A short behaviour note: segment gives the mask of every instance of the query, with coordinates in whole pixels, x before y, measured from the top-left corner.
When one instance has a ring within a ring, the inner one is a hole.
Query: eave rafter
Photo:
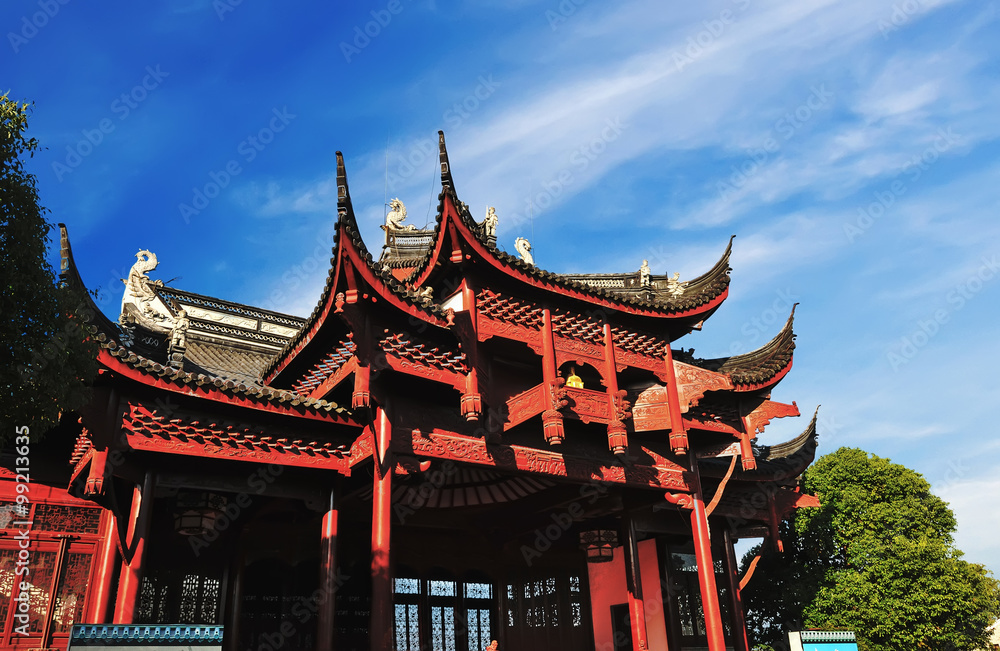
[[[279,429],[273,430],[248,422],[210,420],[185,412],[150,408],[141,403],[129,403],[121,423],[130,448],[136,450],[189,456],[332,470],[348,475],[352,466],[351,449],[348,445],[319,440],[315,435],[296,439],[290,437],[303,435],[294,427],[286,431]]]

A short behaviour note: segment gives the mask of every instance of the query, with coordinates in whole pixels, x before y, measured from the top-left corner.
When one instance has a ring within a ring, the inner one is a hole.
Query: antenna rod
[[[387,224],[387,205],[388,207],[387,198],[388,172],[388,160],[389,138],[390,136],[387,130],[387,136],[385,152],[385,183],[384,188],[383,225]]]

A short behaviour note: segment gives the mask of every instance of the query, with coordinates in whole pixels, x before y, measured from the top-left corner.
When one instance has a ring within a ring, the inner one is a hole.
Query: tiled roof
[[[259,385],[261,372],[273,358],[275,354],[246,350],[240,350],[229,346],[197,341],[189,341],[185,354],[185,369],[192,371],[233,380],[247,384]]]
[[[599,275],[570,275],[553,273],[526,262],[497,248],[486,236],[480,224],[475,221],[465,204],[459,200],[452,177],[443,132],[439,132],[439,155],[441,167],[442,190],[440,194],[435,227],[431,233],[433,238],[423,258],[411,273],[408,280],[413,280],[422,275],[430,262],[434,245],[441,235],[445,196],[450,197],[458,212],[461,221],[494,258],[507,267],[521,272],[558,288],[570,289],[588,296],[642,309],[649,309],[668,314],[688,311],[709,303],[724,293],[729,285],[729,262],[732,246],[732,237],[722,258],[705,274],[695,279],[682,283],[685,291],[678,296],[662,291],[650,291],[647,287],[636,291],[597,286],[593,281]],[[623,278],[630,274],[613,274],[614,278]]]
[[[680,355],[676,359],[710,370],[726,374],[737,387],[757,387],[764,386],[788,368],[791,363],[795,347],[793,326],[795,305],[792,312],[781,331],[769,342],[757,350],[745,354],[713,359],[690,359]]]
[[[118,325],[112,322],[91,302],[87,310],[87,328],[102,349],[128,367],[150,377],[166,381],[178,386],[212,387],[226,394],[259,402],[287,406],[301,406],[315,410],[349,415],[350,411],[332,402],[309,398],[292,392],[260,386],[251,376],[255,366],[264,361],[265,354],[246,351],[240,349],[193,342],[189,344],[197,349],[195,355],[211,367],[193,371],[181,370],[151,359],[132,350],[122,343],[122,333]],[[61,235],[61,280],[80,288],[89,296],[74,262],[67,230],[64,224],[59,224]]]

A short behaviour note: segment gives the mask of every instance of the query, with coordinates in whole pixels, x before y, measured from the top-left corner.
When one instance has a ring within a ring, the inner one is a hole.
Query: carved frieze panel
[[[566,387],[565,394],[570,404],[564,409],[567,416],[574,417],[586,423],[595,422],[606,424],[612,419],[612,412],[610,398],[606,392],[580,388]]]
[[[478,341],[485,341],[492,337],[496,336],[506,339],[520,341],[528,345],[536,354],[541,355],[542,347],[541,334],[539,330],[529,328],[510,322],[496,320],[480,314],[478,325]]]
[[[223,313],[205,309],[191,305],[184,307],[189,317],[210,321],[252,330],[257,330],[258,320],[243,317],[236,315]],[[292,330],[292,335],[296,332]]]
[[[551,402],[548,398],[545,384],[540,384],[512,397],[507,400],[507,421],[504,425],[504,431],[508,430],[549,408]]]
[[[263,321],[260,326],[260,330],[264,332],[290,338],[299,332],[297,329]]]
[[[664,465],[613,465],[607,460],[578,455],[567,455],[546,450],[514,445],[489,445],[480,439],[469,438],[436,430],[428,432],[412,430],[408,439],[397,438],[394,447],[397,451],[418,456],[439,458],[494,467],[511,471],[520,471],[574,479],[582,481],[595,481],[674,490],[691,490],[684,469],[660,457]]]
[[[640,393],[632,408],[633,420],[636,432],[641,432],[671,429],[669,410],[669,399],[666,387],[659,385],[654,385]]]
[[[674,361],[675,376],[677,380],[681,412],[686,413],[691,406],[696,405],[706,392],[716,390],[732,390],[733,386],[729,378],[721,374],[681,362]]]

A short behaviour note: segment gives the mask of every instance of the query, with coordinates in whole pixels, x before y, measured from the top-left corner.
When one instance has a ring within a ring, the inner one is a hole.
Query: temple
[[[0,647],[65,649],[70,623],[215,624],[224,626],[224,649],[370,649],[374,651],[595,649],[749,651],[740,592],[753,570],[741,577],[732,544],[753,537],[780,548],[779,524],[793,509],[819,504],[799,489],[798,478],[815,457],[815,416],[799,437],[780,445],[761,446],[755,440],[773,418],[800,415],[797,406],[770,400],[772,389],[791,368],[794,345],[792,314],[770,343],[750,354],[703,359],[673,344],[704,324],[728,296],[731,240],[715,265],[693,280],[653,274],[645,260],[637,272],[564,276],[535,267],[528,241],[519,238],[514,257],[497,248],[495,210],[478,223],[458,196],[441,133],[441,190],[434,229],[407,226],[404,203],[393,201],[381,254],[373,257],[359,235],[342,155],[337,152],[338,213],[329,275],[314,312],[304,319],[175,289],[149,277],[159,263],[150,251],[140,251],[125,286],[120,317],[112,322],[95,307],[88,328],[101,347],[92,403],[46,440],[68,441],[62,485],[34,485],[30,507],[16,504],[13,472],[0,478],[0,582],[10,601],[0,602]],[[30,528],[30,574],[14,581],[18,529]],[[81,286],[66,231],[62,230],[63,281]]]

